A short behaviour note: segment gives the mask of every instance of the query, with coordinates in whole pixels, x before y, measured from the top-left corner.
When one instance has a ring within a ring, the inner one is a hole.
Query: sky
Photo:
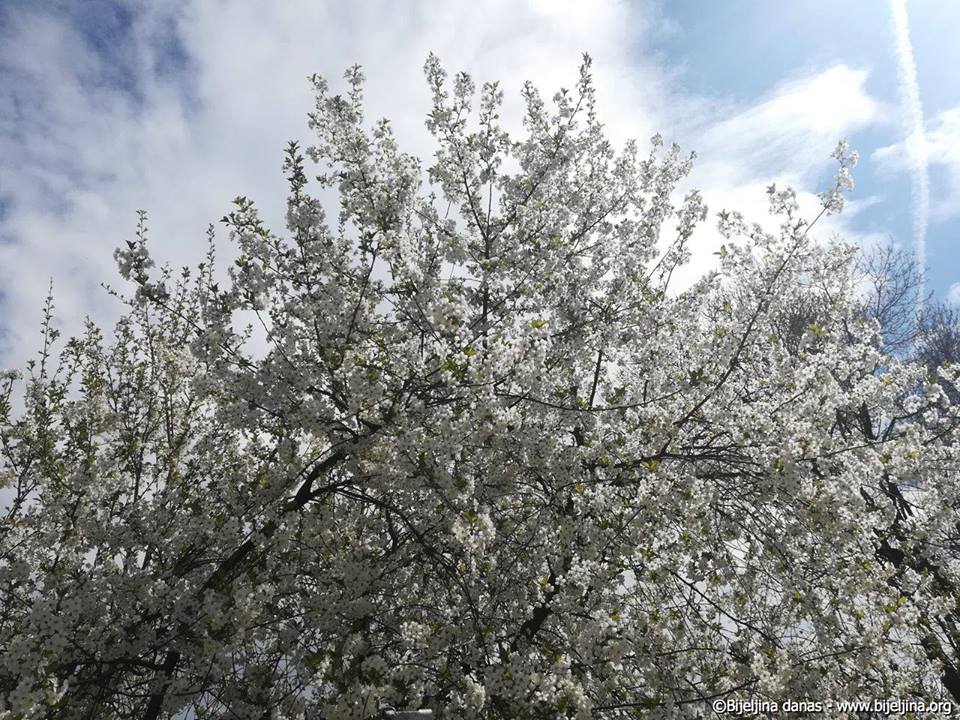
[[[937,0],[650,1],[578,0],[387,1],[258,0],[0,0],[0,367],[18,366],[38,348],[42,302],[52,281],[58,323],[67,335],[79,331],[85,315],[109,324],[121,310],[100,284],[118,282],[112,250],[133,236],[138,208],[149,212],[152,253],[176,267],[200,262],[206,246],[205,229],[225,214],[237,194],[255,199],[269,225],[281,232],[286,188],[281,172],[282,150],[291,138],[311,144],[306,115],[313,107],[308,75],[325,75],[337,89],[344,69],[357,62],[365,69],[370,120],[388,115],[404,148],[427,159],[433,151],[423,122],[430,103],[421,68],[431,50],[451,72],[466,70],[478,81],[501,80],[508,123],[519,117],[521,84],[530,79],[547,95],[575,84],[582,51],[593,56],[600,114],[616,142],[659,134],[699,155],[689,185],[700,188],[711,210],[708,222],[693,239],[693,260],[680,281],[687,283],[710,266],[717,243],[716,211],[736,208],[757,221],[767,217],[764,188],[772,182],[794,185],[808,210],[836,169],[829,152],[845,136],[861,156],[847,210],[818,229],[866,246],[887,241],[917,251],[928,267],[927,287],[939,298],[960,304],[960,89],[952,69],[960,66],[960,3]]]

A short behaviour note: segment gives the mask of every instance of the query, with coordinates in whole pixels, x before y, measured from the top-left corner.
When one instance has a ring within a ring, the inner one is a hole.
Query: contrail
[[[917,307],[918,312],[922,311],[925,291],[926,261],[926,236],[929,212],[929,181],[927,168],[928,162],[924,131],[924,121],[917,77],[917,69],[910,37],[906,0],[890,0],[890,6],[894,30],[898,72],[898,88],[902,119],[907,136],[905,142],[907,161],[911,178],[912,230],[914,250],[920,273]]]

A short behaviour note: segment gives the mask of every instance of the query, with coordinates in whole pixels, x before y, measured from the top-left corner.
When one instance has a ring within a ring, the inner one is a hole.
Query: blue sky
[[[687,281],[709,267],[716,242],[715,211],[736,208],[761,221],[767,213],[763,188],[772,181],[793,183],[807,208],[832,173],[829,152],[842,135],[862,154],[849,210],[820,229],[865,244],[890,241],[911,248],[921,227],[931,291],[960,303],[960,93],[951,68],[960,67],[960,3],[925,0],[693,1],[486,0],[479,2],[376,1],[351,3],[287,0],[283,3],[231,0],[88,0],[69,2],[0,0],[0,365],[20,364],[34,346],[47,281],[53,277],[59,321],[67,332],[77,331],[85,314],[107,323],[119,310],[99,285],[115,278],[111,251],[131,235],[138,207],[150,211],[153,252],[177,266],[198,261],[204,250],[206,225],[222,216],[238,193],[254,198],[279,231],[283,211],[282,149],[290,138],[310,142],[305,120],[312,103],[306,76],[316,72],[336,81],[345,67],[358,61],[366,68],[371,116],[389,115],[404,146],[425,157],[432,151],[422,123],[429,99],[420,72],[427,53],[434,50],[450,70],[467,69],[479,80],[501,79],[507,96],[507,121],[518,117],[520,84],[530,78],[546,93],[574,83],[581,50],[592,53],[601,111],[615,140],[657,133],[699,153],[691,183],[703,190],[712,214],[697,237]],[[906,12],[909,45],[898,44],[893,11],[899,1]],[[927,186],[928,210],[922,213],[920,185]]]

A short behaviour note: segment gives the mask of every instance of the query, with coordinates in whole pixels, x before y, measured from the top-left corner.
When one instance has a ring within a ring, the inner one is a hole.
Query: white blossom
[[[440,718],[703,717],[710,699],[958,699],[958,412],[939,381],[957,377],[956,367],[933,372],[880,353],[877,326],[858,316],[850,246],[815,238],[816,218],[802,219],[793,189],[769,186],[770,209],[784,220],[773,234],[736,211],[720,213],[719,268],[684,291],[669,285],[707,211],[699,193],[673,197],[694,160],[656,135],[646,156],[631,142],[618,152],[603,135],[587,57],[576,85],[547,102],[528,84],[523,135],[513,137],[500,123],[500,85],[447,74],[433,55],[424,67],[433,103],[426,120],[437,150],[422,161],[401,151],[388,123],[365,120],[362,71],[350,69],[342,95],[315,77],[314,147],[287,149],[287,232],[266,228],[252,199],[238,197],[224,219],[235,254],[225,272],[211,243],[205,263],[181,273],[153,263],[142,213],[135,237],[115,254],[121,276],[134,287],[110,342],[92,323],[83,336],[57,346],[48,306],[42,357],[23,374],[0,373],[0,485],[14,494],[0,521],[0,717],[372,718],[385,706],[434,709]],[[841,142],[835,184],[821,195],[824,213],[840,211],[857,155]],[[328,223],[319,196],[327,188],[340,194],[339,217]],[[317,184],[308,179],[303,153],[321,165]],[[11,400],[23,388],[23,411]]]

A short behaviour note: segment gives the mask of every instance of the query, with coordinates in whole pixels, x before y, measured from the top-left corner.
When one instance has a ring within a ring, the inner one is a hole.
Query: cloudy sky
[[[111,251],[132,234],[138,207],[149,211],[153,254],[178,266],[198,261],[205,248],[205,227],[224,215],[236,194],[252,197],[279,231],[286,185],[279,170],[287,140],[310,141],[305,121],[312,101],[306,76],[317,72],[336,82],[346,66],[360,62],[368,76],[367,97],[372,116],[390,116],[405,147],[426,156],[431,149],[422,123],[429,104],[421,68],[429,51],[435,52],[450,71],[467,70],[479,81],[498,78],[516,109],[523,80],[532,79],[546,94],[574,84],[581,51],[593,55],[601,111],[614,138],[645,138],[657,131],[699,154],[692,182],[703,190],[711,210],[739,209],[762,220],[766,205],[764,185],[791,182],[809,201],[832,177],[831,149],[842,135],[862,154],[849,210],[823,229],[862,243],[891,242],[925,252],[929,289],[960,303],[960,94],[953,69],[960,66],[960,3],[937,0],[652,1],[490,0],[465,2],[258,0],[0,0],[0,366],[18,364],[35,348],[42,300],[52,277],[59,321],[70,333],[86,314],[107,322],[119,309],[99,286],[116,278]],[[708,266],[717,237],[706,227],[694,247],[693,275]]]

